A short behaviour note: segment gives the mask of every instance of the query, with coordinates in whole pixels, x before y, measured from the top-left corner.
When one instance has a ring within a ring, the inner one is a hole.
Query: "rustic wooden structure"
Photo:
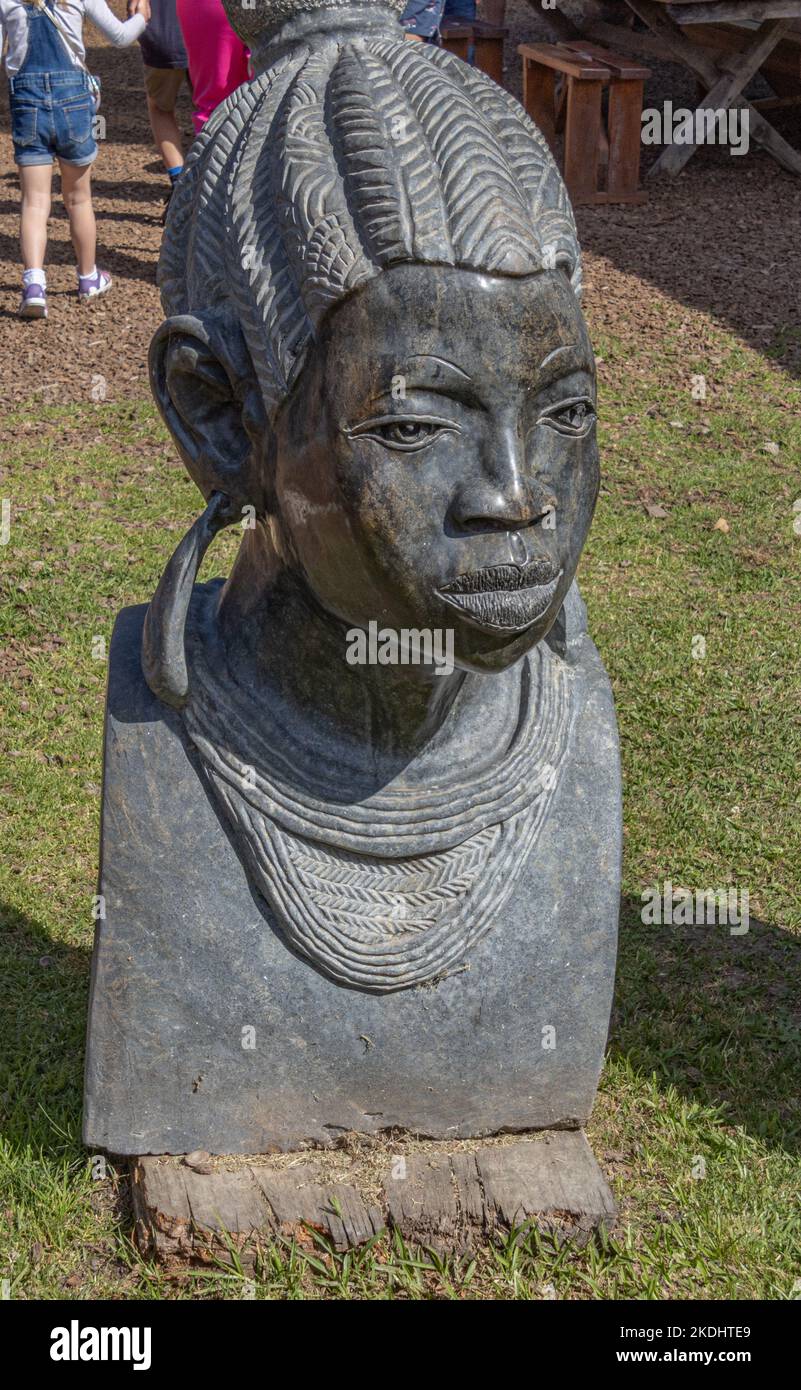
[[[558,44],[529,44],[518,47],[523,60],[523,100],[527,111],[554,148],[556,132],[564,117],[564,150],[563,173],[573,204],[643,201],[643,194],[638,190],[644,81],[650,74],[649,69],[585,40],[571,40]],[[603,114],[603,89],[609,89],[606,123]],[[601,186],[600,172],[602,163],[606,165],[605,187]],[[556,83],[558,75],[563,80],[557,96]]]
[[[470,63],[494,79],[499,85],[503,85],[503,53],[506,30],[503,26],[481,20],[466,22],[446,20],[441,25],[441,38],[443,47]]]
[[[530,1139],[490,1142],[460,1149],[433,1144],[384,1158],[384,1172],[357,1157],[343,1168],[340,1154],[303,1157],[287,1167],[285,1157],[243,1163],[233,1169],[218,1163],[163,1157],[136,1158],[132,1166],[132,1190],[137,1242],[143,1253],[164,1263],[219,1261],[235,1250],[244,1267],[253,1269],[260,1245],[283,1237],[309,1248],[320,1234],[339,1252],[356,1247],[388,1230],[398,1230],[408,1242],[449,1250],[471,1250],[481,1240],[532,1225],[581,1242],[601,1223],[612,1224],[616,1206],[582,1131],[554,1131]]]
[[[634,57],[650,57],[680,63],[695,76],[702,94],[698,109],[725,109],[734,105],[748,107],[750,136],[788,170],[801,175],[801,155],[770,125],[763,112],[775,106],[777,101],[750,102],[742,95],[755,73],[762,72],[776,91],[779,104],[791,103],[801,88],[801,0],[657,0],[620,0],[620,16],[636,17],[646,25],[645,33],[603,21],[591,13],[578,29],[567,17],[547,10],[539,11],[560,41],[581,36],[586,40],[607,44]],[[668,145],[649,171],[649,177],[680,172],[697,148],[691,144]]]

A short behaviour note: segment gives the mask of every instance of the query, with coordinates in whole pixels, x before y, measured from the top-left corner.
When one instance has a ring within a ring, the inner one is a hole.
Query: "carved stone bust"
[[[173,199],[159,270],[166,318],[150,349],[153,395],[207,507],[171,558],[148,610],[125,610],[114,633],[109,687],[101,890],[87,1064],[86,1141],[121,1153],[259,1150],[332,1140],[338,1131],[397,1127],[440,1137],[583,1123],[591,1107],[604,1047],[614,973],[620,842],[619,777],[612,697],[573,581],[599,489],[593,355],[580,308],[580,258],[569,200],[545,142],[514,100],[480,73],[438,48],[405,42],[396,17],[403,4],[262,0],[246,10],[232,0],[228,16],[253,49],[255,78],[221,105],[196,143]],[[241,542],[228,580],[197,583],[200,562],[222,527],[241,527]]]

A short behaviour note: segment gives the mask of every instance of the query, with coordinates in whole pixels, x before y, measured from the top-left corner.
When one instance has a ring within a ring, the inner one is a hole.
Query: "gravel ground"
[[[739,159],[720,149],[702,149],[678,180],[650,186],[647,205],[580,209],[578,217],[586,263],[587,303],[591,323],[631,342],[633,353],[658,352],[660,326],[679,303],[689,339],[703,337],[705,316],[721,319],[754,346],[781,343],[787,367],[797,370],[801,364],[799,334],[785,329],[798,321],[801,182],[756,150]],[[146,352],[149,339],[161,316],[154,274],[160,240],[165,180],[150,143],[138,46],[120,51],[99,45],[89,51],[89,66],[102,77],[107,137],[101,146],[94,186],[100,238],[99,263],[112,272],[116,285],[108,299],[81,309],[75,299],[74,259],[62,206],[56,198],[49,251],[50,319],[39,323],[20,323],[15,316],[19,288],[18,199],[5,96],[0,109],[0,391],[6,404],[33,399],[54,403],[147,396]],[[516,44],[544,34],[542,15],[528,0],[509,0],[506,85],[520,89]],[[687,73],[670,65],[656,65],[648,90],[648,102],[691,100],[694,91]],[[774,121],[795,147],[801,149],[801,111],[786,111]],[[181,108],[184,128],[191,129],[188,103]]]

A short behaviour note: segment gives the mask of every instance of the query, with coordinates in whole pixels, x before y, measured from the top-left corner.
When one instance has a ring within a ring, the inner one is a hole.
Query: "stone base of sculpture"
[[[443,1140],[554,1128],[579,1128],[589,1117],[603,1058],[615,971],[620,855],[620,789],[616,728],[609,681],[587,633],[579,632],[564,656],[573,700],[572,732],[547,816],[527,862],[515,865],[514,887],[486,931],[447,972],[420,985],[382,993],[345,987],[294,951],[250,879],[215,805],[181,718],[150,693],[141,671],[141,633],[145,608],[130,608],[118,620],[112,644],[106,732],[101,884],[88,1045],[84,1135],[87,1145],[117,1154],[259,1154],[334,1143],[342,1134],[396,1131]]]

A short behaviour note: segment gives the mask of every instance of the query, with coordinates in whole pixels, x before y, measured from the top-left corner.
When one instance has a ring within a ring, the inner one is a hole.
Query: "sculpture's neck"
[[[313,735],[322,733],[359,755],[386,762],[388,769],[422,755],[421,771],[429,760],[476,757],[476,748],[491,757],[487,736],[488,719],[501,747],[513,730],[517,711],[517,681],[492,680],[457,668],[443,674],[420,664],[375,664],[376,646],[367,650],[365,663],[348,663],[348,625],[336,622],[316,604],[306,588],[285,568],[265,568],[263,551],[256,545],[243,544],[217,610],[217,627],[231,675],[255,702],[285,709],[294,724],[301,723]]]

